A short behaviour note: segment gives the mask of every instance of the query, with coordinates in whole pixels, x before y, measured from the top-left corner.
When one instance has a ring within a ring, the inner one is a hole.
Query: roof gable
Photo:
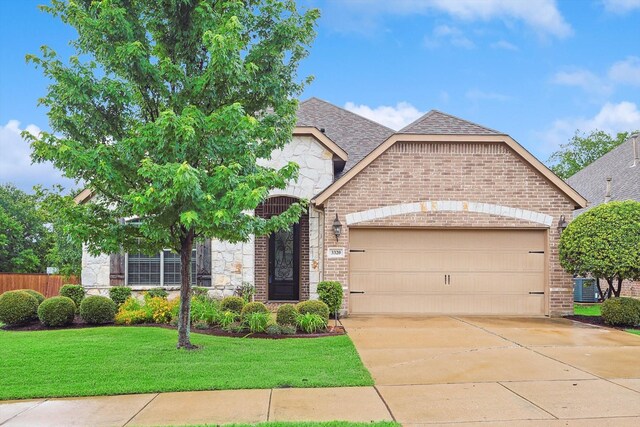
[[[397,133],[416,134],[421,134],[440,135],[444,134],[451,135],[476,135],[499,134],[501,133],[494,130],[460,118],[436,110],[432,110],[427,113],[402,129]]]
[[[297,127],[313,127],[324,130],[324,134],[337,144],[341,148],[348,153],[348,159],[344,171],[346,171],[361,160],[369,153],[395,132],[393,130],[373,121],[320,99],[314,97],[304,101],[300,102],[297,114],[298,119]]]

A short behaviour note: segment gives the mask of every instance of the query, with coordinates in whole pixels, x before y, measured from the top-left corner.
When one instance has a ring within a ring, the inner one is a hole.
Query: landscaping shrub
[[[204,322],[211,326],[217,324],[220,316],[220,303],[212,298],[197,296],[192,298],[191,305],[191,318],[193,323],[200,322]]]
[[[328,320],[317,314],[309,312],[299,315],[297,319],[297,324],[301,330],[307,333],[314,333],[319,331],[325,328],[327,324]]]
[[[247,314],[243,319],[246,326],[252,333],[260,333],[264,332],[271,318],[270,313],[266,312],[253,312]]]
[[[292,325],[280,325],[281,333],[284,335],[292,335],[296,334],[297,330],[296,326]]]
[[[220,305],[222,311],[231,311],[235,313],[240,314],[244,306],[245,302],[241,297],[233,296],[228,296],[223,298],[221,302],[221,307]]]
[[[209,289],[205,287],[192,287],[192,296],[197,298],[198,297],[208,297],[208,291]]]
[[[328,323],[329,315],[329,307],[324,302],[317,300],[309,300],[298,303],[296,307],[299,313],[302,315],[309,313],[318,315]]]
[[[161,288],[154,288],[145,292],[145,298],[157,298],[155,297],[167,299],[168,297],[168,293],[165,289]]]
[[[109,289],[109,296],[116,304],[119,308],[128,298],[131,298],[132,292],[130,287],[122,286],[116,286],[118,287],[113,287]]]
[[[334,281],[323,281],[318,284],[317,291],[320,301],[324,302],[328,307],[331,314],[338,312],[342,305],[343,299],[343,288],[340,282]]]
[[[34,296],[21,290],[17,290],[15,291],[9,291],[0,295],[0,322],[9,325],[17,325],[30,322],[37,319],[38,301]]]
[[[62,296],[57,296],[45,300],[39,305],[37,312],[39,320],[46,326],[53,327],[66,326],[72,323],[75,315],[76,307],[72,299]]]
[[[601,306],[601,316],[605,323],[615,326],[635,326],[640,324],[640,300],[624,297],[618,297],[609,299],[603,302]]]
[[[110,298],[102,296],[88,296],[80,303],[80,315],[84,321],[90,324],[102,324],[114,322],[116,311],[116,305]]]
[[[255,288],[254,284],[250,282],[244,281],[241,285],[234,290],[234,295],[242,298],[247,303],[252,302],[255,294]]]
[[[115,324],[120,325],[129,325],[147,323],[149,322],[148,315],[147,311],[140,309],[135,310],[121,310],[116,314],[115,319]]]
[[[167,324],[171,321],[173,309],[176,304],[177,300],[168,301],[167,299],[159,297],[146,298],[143,308],[147,313],[147,318],[155,323]]]
[[[229,328],[231,324],[235,323],[238,320],[239,316],[237,313],[230,311],[224,311],[220,316],[218,320],[218,322],[223,329],[225,329]]]
[[[81,303],[85,296],[85,291],[81,285],[64,284],[61,288],[59,292],[59,296],[64,296],[72,299],[76,306],[76,313],[79,310]]]
[[[241,313],[241,317],[244,319],[245,318],[249,315],[253,313],[269,313],[269,311],[265,305],[261,302],[250,302],[245,305],[242,309]]]
[[[269,323],[265,329],[265,332],[269,335],[278,335],[282,334],[282,330],[280,326],[278,324],[274,323]]]
[[[26,292],[31,295],[35,297],[37,300],[39,305],[45,300],[45,296],[41,293],[37,291],[30,289],[23,289],[22,291]]]
[[[281,326],[290,325],[296,325],[296,319],[299,314],[297,309],[296,309],[295,305],[291,304],[284,304],[277,308],[276,320],[277,324]]]
[[[207,329],[209,328],[209,324],[207,322],[200,320],[197,321],[192,323],[194,329],[203,330]]]
[[[125,302],[119,307],[119,311],[131,311],[140,310],[142,307],[142,305],[138,299],[134,297],[130,297],[125,300]]]

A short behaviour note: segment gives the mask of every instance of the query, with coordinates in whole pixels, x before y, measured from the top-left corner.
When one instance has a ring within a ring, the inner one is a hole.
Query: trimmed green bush
[[[86,293],[82,286],[78,285],[67,284],[62,286],[59,292],[59,296],[64,296],[72,299],[76,306],[77,310],[79,310],[81,303],[84,298]]]
[[[116,303],[117,307],[119,307],[132,295],[132,291],[130,287],[122,286],[117,286],[109,289],[109,295],[112,300]]]
[[[292,325],[282,325],[280,326],[281,330],[281,333],[284,335],[295,335],[297,331],[297,330],[296,326]]]
[[[276,319],[277,324],[281,326],[289,325],[290,326],[295,326],[297,317],[299,314],[297,309],[295,305],[291,304],[284,304],[279,306],[277,310]]]
[[[72,323],[74,319],[76,308],[75,304],[72,299],[62,296],[58,296],[47,299],[40,304],[37,311],[39,320],[46,326],[53,327],[66,326]]]
[[[316,314],[318,315],[328,323],[329,315],[329,307],[324,302],[317,300],[309,300],[298,303],[296,307],[301,316],[307,313]]]
[[[244,320],[247,316],[253,313],[269,313],[269,311],[265,305],[261,302],[253,302],[245,304],[241,311],[241,316]]]
[[[41,293],[37,291],[30,289],[23,289],[23,291],[33,296],[38,300],[38,304],[40,304],[46,299],[44,295]]]
[[[640,300],[626,297],[619,297],[609,299],[603,302],[601,306],[601,316],[605,323],[614,326],[635,326],[640,324]]]
[[[21,290],[17,290],[15,291],[9,291],[0,295],[0,322],[10,325],[17,325],[30,322],[37,319],[38,301],[33,295]]]
[[[317,290],[318,296],[320,301],[324,302],[328,307],[331,314],[334,314],[339,311],[342,305],[343,299],[343,288],[340,282],[334,281],[323,281],[318,283]]]
[[[230,311],[239,314],[241,313],[245,303],[242,297],[235,296],[228,296],[223,298],[221,302],[221,311],[225,312],[226,311]]]
[[[153,298],[157,297],[167,299],[168,297],[168,293],[165,289],[161,288],[154,288],[147,291],[146,290],[145,297],[152,298]]]
[[[89,296],[83,300],[80,306],[80,315],[84,321],[90,324],[105,324],[114,322],[116,311],[116,305],[110,298],[102,296]]]

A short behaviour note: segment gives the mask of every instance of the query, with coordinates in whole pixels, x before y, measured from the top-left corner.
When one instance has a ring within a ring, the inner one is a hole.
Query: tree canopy
[[[28,55],[28,60],[37,65],[52,82],[40,103],[47,107],[53,133],[44,132],[38,137],[30,136],[35,161],[50,161],[69,177],[83,180],[96,195],[92,202],[61,211],[70,225],[67,230],[93,254],[131,251],[154,253],[168,247],[181,255],[182,276],[178,347],[189,348],[190,300],[189,264],[194,239],[210,237],[232,242],[247,240],[252,234],[263,235],[297,221],[305,203],[297,203],[281,215],[263,220],[252,213],[268,196],[270,189],[283,188],[297,176],[298,166],[292,162],[278,170],[260,164],[291,139],[296,120],[297,98],[310,79],[298,79],[297,70],[315,36],[315,23],[320,13],[315,9],[299,12],[294,0],[68,0],[55,0],[43,9],[75,28],[79,37],[71,43],[77,53],[64,63],[51,48],[43,47],[41,56]],[[134,223],[122,219],[137,218]]]
[[[591,275],[599,279],[605,279],[609,286],[610,293],[616,296],[620,296],[622,280],[640,278],[640,202],[634,201],[623,202],[611,202],[599,205],[581,214],[568,225],[561,235],[559,246],[559,255],[561,264],[567,272],[583,276]]]
[[[624,142],[629,134],[626,132],[619,133],[614,137],[602,130],[594,130],[589,133],[580,133],[578,130],[568,143],[561,145],[559,150],[553,153],[548,160],[551,169],[555,174],[564,179],[567,179],[593,162]]]

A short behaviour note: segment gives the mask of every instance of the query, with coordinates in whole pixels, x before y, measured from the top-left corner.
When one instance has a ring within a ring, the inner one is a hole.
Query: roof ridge
[[[331,106],[347,113],[351,115],[355,116],[360,119],[363,119],[378,126],[382,127],[388,130],[393,133],[396,131],[378,122],[373,120],[351,111],[325,100],[317,97],[311,97],[300,103],[305,103],[312,100],[315,100]]]
[[[399,130],[398,129],[397,133],[401,133],[406,129],[410,128],[414,125],[420,122],[433,114],[434,113],[439,111],[434,109],[429,110],[429,111],[413,121]]]
[[[439,114],[474,126],[485,130],[490,133],[499,134],[505,134],[495,129],[490,128],[471,121],[436,109],[432,109],[425,114],[400,130],[396,133],[402,133],[410,129],[435,114]]]

